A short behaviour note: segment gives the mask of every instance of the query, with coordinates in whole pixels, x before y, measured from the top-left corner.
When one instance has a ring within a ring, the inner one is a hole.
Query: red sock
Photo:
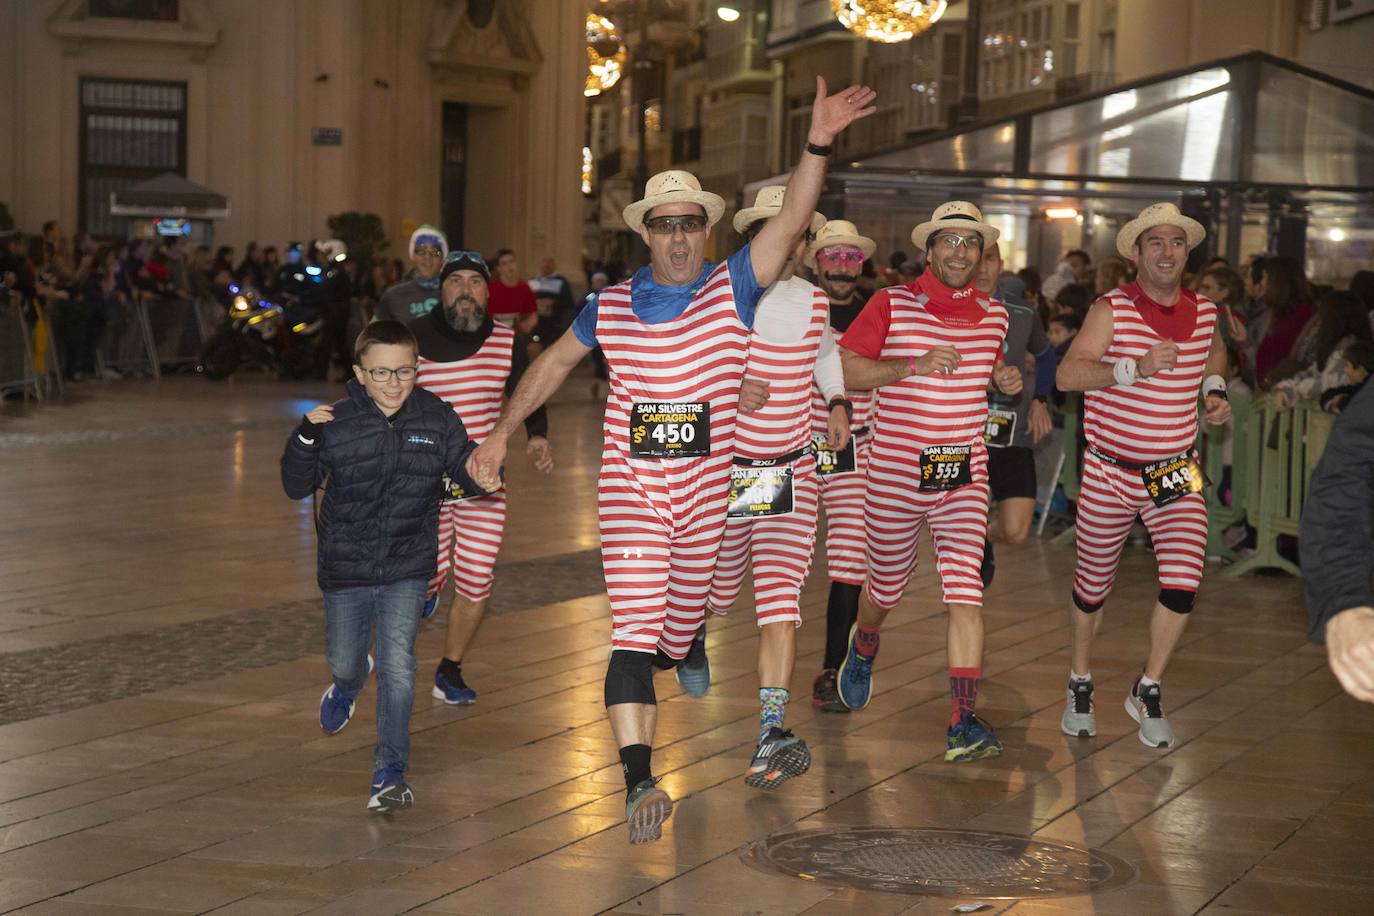
[[[877,628],[869,629],[860,624],[856,624],[855,646],[858,651],[866,656],[871,656],[876,653],[879,641],[879,632]]]
[[[958,668],[950,667],[948,671],[951,699],[951,726],[956,725],[964,712],[973,713],[981,680],[981,668]]]

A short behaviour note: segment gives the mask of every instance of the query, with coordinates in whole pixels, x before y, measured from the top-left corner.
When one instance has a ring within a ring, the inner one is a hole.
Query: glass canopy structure
[[[1218,253],[1236,262],[1254,251],[1278,251],[1306,260],[1315,277],[1334,283],[1374,260],[1374,92],[1272,55],[1253,53],[1164,74],[995,120],[925,137],[914,143],[833,170],[826,203],[879,237],[881,252],[899,248],[913,224],[926,218],[933,205],[956,196],[976,200],[1003,230],[1013,250],[1003,254],[1017,265],[1051,266],[1065,247],[1084,247],[1101,257],[1113,251],[1116,226],[1153,200],[1172,200],[1210,228],[1206,254]],[[1049,208],[1068,219],[1050,220],[1044,214]]]

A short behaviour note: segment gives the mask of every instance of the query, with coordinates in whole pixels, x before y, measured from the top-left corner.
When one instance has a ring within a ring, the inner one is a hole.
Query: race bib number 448
[[[1151,499],[1158,506],[1163,506],[1192,493],[1201,493],[1208,482],[1196,454],[1189,453],[1146,466],[1142,471],[1142,480]]]
[[[709,404],[698,402],[663,403],[657,402],[637,402],[631,407],[629,435],[631,456],[639,458],[671,458],[702,457],[710,454],[710,435]]]

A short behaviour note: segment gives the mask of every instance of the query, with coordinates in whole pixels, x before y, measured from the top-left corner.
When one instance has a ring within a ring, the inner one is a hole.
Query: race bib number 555
[[[709,404],[698,402],[663,403],[659,402],[637,402],[631,407],[629,435],[631,456],[639,458],[678,458],[706,456],[710,454],[710,435]]]
[[[972,483],[970,446],[931,446],[922,451],[920,463],[920,478],[919,489],[927,491],[942,491],[953,490]]]

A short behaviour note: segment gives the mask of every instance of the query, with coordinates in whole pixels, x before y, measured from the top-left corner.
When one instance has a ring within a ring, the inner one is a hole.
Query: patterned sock
[[[772,727],[781,728],[785,717],[786,707],[790,697],[789,689],[784,688],[766,687],[759,690],[760,712],[760,743],[767,735]]]
[[[876,653],[879,643],[879,628],[868,629],[861,624],[857,624],[855,635],[855,647],[862,654],[866,656],[872,656]]]
[[[626,782],[627,792],[632,790],[641,782],[651,777],[651,749],[649,745],[638,744],[627,746],[620,749],[619,753]]]
[[[957,725],[964,712],[973,714],[981,679],[981,668],[958,668],[950,667],[948,671],[951,699],[951,726]]]

